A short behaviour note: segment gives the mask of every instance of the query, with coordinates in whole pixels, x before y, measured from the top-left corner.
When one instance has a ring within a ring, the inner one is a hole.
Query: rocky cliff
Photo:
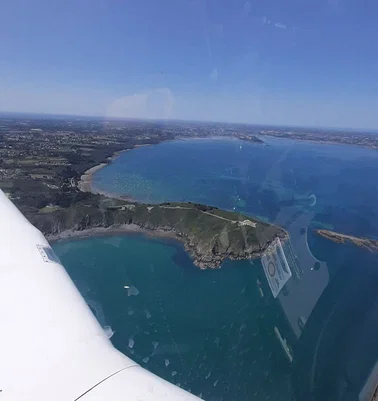
[[[100,196],[93,197],[68,208],[41,212],[28,216],[29,220],[47,236],[56,239],[63,236],[66,231],[79,233],[86,229],[109,228],[127,231],[128,225],[135,225],[145,230],[157,232],[169,232],[184,243],[185,248],[191,256],[195,265],[201,268],[218,268],[226,258],[235,259],[246,259],[259,257],[277,236],[284,239],[289,235],[282,229],[276,226],[268,224],[238,213],[226,211],[213,207],[190,203],[168,203],[157,205],[140,204],[133,202],[125,202]]]

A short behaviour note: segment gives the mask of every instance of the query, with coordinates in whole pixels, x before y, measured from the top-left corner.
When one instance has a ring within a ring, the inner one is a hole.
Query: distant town
[[[201,268],[219,267],[225,259],[246,259],[260,257],[275,238],[288,239],[288,233],[283,229],[235,211],[227,211],[203,204],[183,203],[142,204],[121,196],[104,196],[91,191],[89,176],[94,169],[107,164],[122,151],[129,150],[141,145],[154,144],[175,139],[225,137],[251,142],[264,147],[268,137],[360,146],[378,149],[378,136],[366,133],[333,132],[215,123],[104,120],[79,117],[28,117],[12,116],[0,118],[0,187],[32,223],[52,240],[74,235],[93,234],[116,229],[125,232],[136,229],[159,236],[171,236],[183,242],[195,265]],[[322,232],[321,234],[332,240],[345,239],[337,233]],[[354,238],[352,242],[365,246],[367,241]]]
[[[106,119],[82,117],[3,115],[0,119],[0,186],[24,212],[32,212],[52,205],[65,207],[76,201],[88,196],[77,188],[81,175],[90,168],[101,163],[108,163],[110,158],[117,152],[145,144],[156,144],[164,141],[182,138],[232,137],[242,140],[263,144],[264,138],[269,137],[360,146],[378,149],[378,135],[362,132],[311,130],[306,129],[202,122],[164,121],[149,121]]]
[[[83,184],[84,178],[93,167],[111,162],[112,158],[120,152],[139,146],[180,138],[207,137],[222,135],[256,143],[259,147],[264,142],[253,133],[236,129],[230,126],[215,128],[211,126],[193,124],[123,121],[102,121],[76,118],[59,119],[49,118],[35,119],[3,118],[0,123],[0,187],[32,223],[52,241],[73,236],[93,235],[114,231],[125,233],[138,231],[150,235],[174,238],[182,242],[192,259],[194,264],[202,269],[219,267],[226,258],[241,259],[259,258],[275,238],[288,239],[288,234],[281,228],[236,212],[221,210],[215,207],[188,202],[182,203],[142,204],[120,196],[110,197],[91,192],[90,185],[86,190]]]

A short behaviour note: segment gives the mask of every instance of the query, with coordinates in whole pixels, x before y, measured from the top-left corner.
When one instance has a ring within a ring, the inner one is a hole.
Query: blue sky
[[[94,0],[1,0],[0,5],[0,110],[145,118],[167,118],[296,125],[353,127],[378,129],[378,3],[373,0]]]

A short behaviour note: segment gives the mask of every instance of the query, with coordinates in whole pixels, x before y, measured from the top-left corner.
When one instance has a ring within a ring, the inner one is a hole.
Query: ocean
[[[62,241],[55,244],[54,249],[116,347],[151,371],[208,400],[291,400],[289,365],[271,329],[283,317],[261,300],[256,284],[262,270],[261,261],[226,261],[220,270],[202,271],[194,267],[181,244],[171,240],[151,238],[134,235]],[[313,228],[324,228],[358,236],[378,238],[378,151],[357,147],[264,138],[264,145],[231,139],[180,140],[139,148],[123,153],[113,163],[97,172],[93,178],[93,186],[104,192],[128,196],[143,202],[184,201],[198,202],[245,213],[285,227],[290,233],[294,252],[300,255],[304,252],[297,222],[307,221],[306,253],[325,264],[330,277],[347,265],[358,265],[357,275],[378,262],[376,256],[353,246],[336,244],[314,235]],[[299,257],[299,265],[308,259]],[[304,299],[298,299],[297,303],[306,303]]]

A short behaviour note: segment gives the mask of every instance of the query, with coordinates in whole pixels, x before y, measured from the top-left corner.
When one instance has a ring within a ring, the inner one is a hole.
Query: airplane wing
[[[144,369],[114,348],[47,241],[38,229],[32,226],[0,189],[0,316],[1,320],[0,341],[0,398],[4,401],[40,401],[81,400],[85,401],[116,400],[198,400],[198,398],[171,384]]]

